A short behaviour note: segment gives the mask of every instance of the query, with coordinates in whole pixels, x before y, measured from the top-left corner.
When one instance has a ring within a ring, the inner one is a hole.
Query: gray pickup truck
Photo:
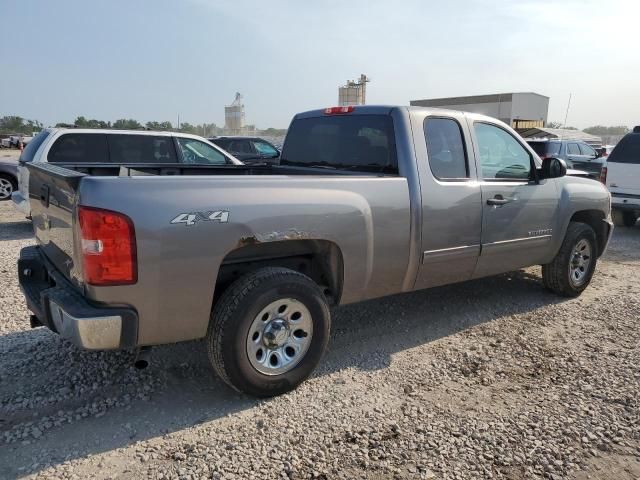
[[[151,164],[29,163],[29,194],[38,245],[23,249],[18,265],[20,283],[31,311],[31,326],[44,325],[86,349],[137,349],[143,352],[153,345],[205,338],[212,367],[233,388],[257,396],[271,396],[291,390],[309,376],[320,360],[329,338],[331,306],[484,277],[540,264],[544,286],[560,295],[577,296],[587,287],[612,232],[609,193],[600,182],[567,176],[563,160],[540,159],[512,129],[497,120],[476,114],[413,107],[361,106],[328,108],[295,115],[289,129],[278,166]]]

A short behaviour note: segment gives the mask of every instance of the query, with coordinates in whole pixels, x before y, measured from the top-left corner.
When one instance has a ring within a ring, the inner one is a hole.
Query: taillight
[[[600,182],[606,185],[607,175],[607,167],[605,166],[603,167],[602,168],[600,174]]]
[[[88,207],[80,206],[78,211],[80,230],[84,280],[88,284],[100,286],[134,284],[137,280],[137,265],[135,231],[132,221],[126,215],[112,211]]]
[[[354,111],[354,106],[340,106],[338,107],[330,107],[325,109],[324,112],[327,115],[348,114]]]

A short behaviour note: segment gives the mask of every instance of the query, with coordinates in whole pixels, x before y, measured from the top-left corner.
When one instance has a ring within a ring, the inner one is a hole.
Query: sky
[[[45,123],[72,122],[78,115],[103,120],[134,118],[140,121],[181,121],[224,125],[224,105],[232,103],[236,92],[243,93],[247,123],[263,127],[285,128],[296,112],[336,105],[339,86],[365,72],[372,79],[367,88],[367,103],[407,105],[413,99],[524,91],[536,92],[550,97],[549,121],[564,121],[569,95],[573,94],[566,124],[582,128],[595,125],[640,125],[640,56],[637,28],[640,4],[637,0],[556,1],[538,0],[355,0],[271,1],[225,0],[0,0],[0,116],[17,115]]]

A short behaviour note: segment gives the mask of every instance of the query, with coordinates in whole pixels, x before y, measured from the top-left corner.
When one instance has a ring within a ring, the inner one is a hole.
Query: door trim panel
[[[505,240],[484,244],[480,254],[482,256],[490,255],[496,253],[504,253],[521,248],[524,244],[528,247],[536,247],[545,245],[551,240],[552,236],[551,234],[550,234],[521,238]]]
[[[476,258],[480,253],[480,244],[463,246],[441,249],[424,251],[422,261],[423,264],[439,263],[440,262],[465,258]]]

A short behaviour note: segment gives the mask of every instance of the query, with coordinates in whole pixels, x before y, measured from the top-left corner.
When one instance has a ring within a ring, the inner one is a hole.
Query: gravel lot
[[[30,226],[4,201],[0,206],[0,478],[173,478],[190,479],[219,478],[346,479],[465,478],[639,479],[640,468],[640,226],[618,229],[589,289],[579,299],[563,300],[541,289],[539,268],[469,283],[387,298],[334,310],[331,346],[318,372],[296,391],[275,399],[259,401],[231,392],[211,373],[202,341],[154,348],[150,368],[140,371],[133,369],[131,352],[83,353],[44,328],[29,330],[28,315],[17,282],[15,264],[20,248],[33,242]]]

